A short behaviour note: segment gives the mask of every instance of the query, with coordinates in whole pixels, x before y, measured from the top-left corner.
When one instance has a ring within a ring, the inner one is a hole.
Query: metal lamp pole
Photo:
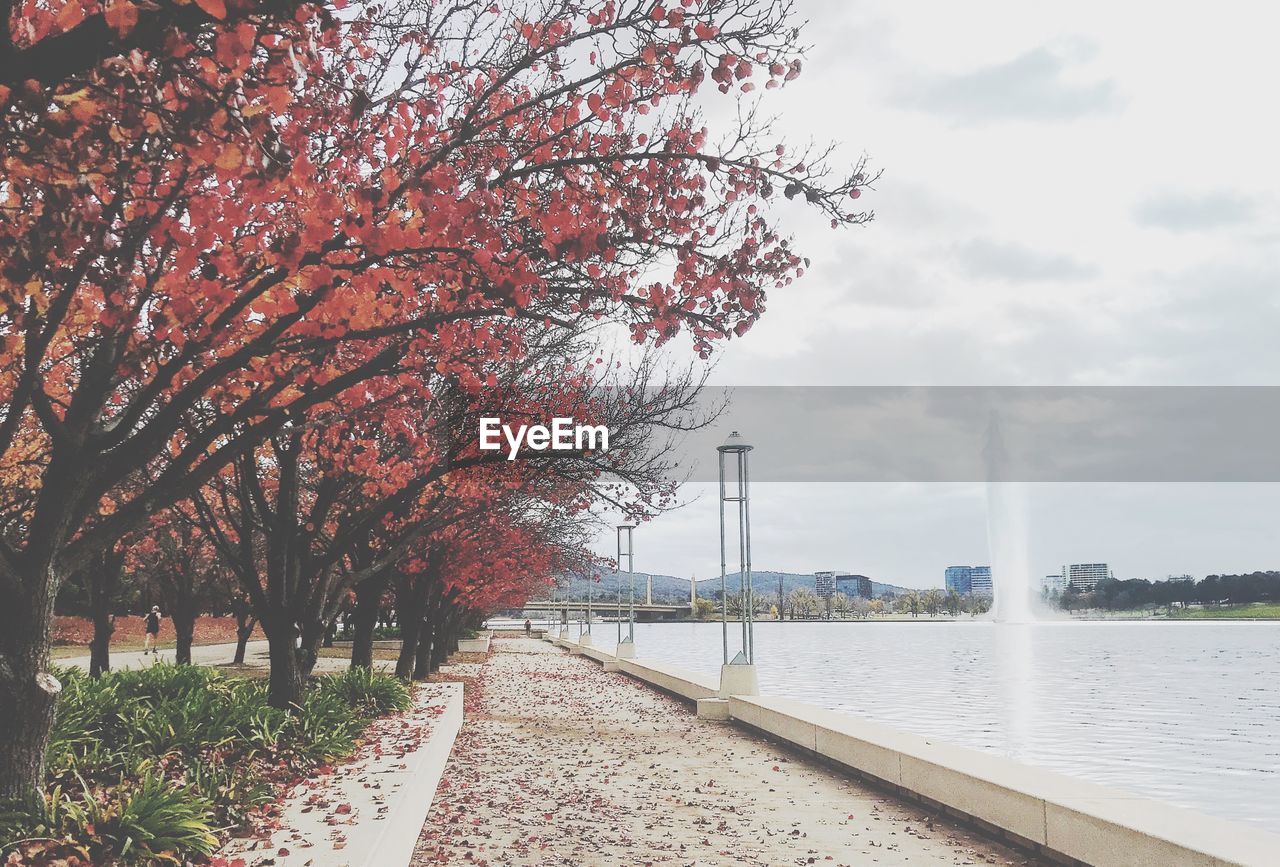
[[[621,567],[623,555],[627,560],[627,569],[629,580],[628,630],[626,640],[621,639],[621,584],[619,583],[618,597],[619,601],[619,639],[617,656],[623,658],[634,658],[635,577],[634,570],[634,541],[633,532],[636,525],[624,522],[616,527],[617,537],[618,565]],[[624,550],[623,541],[624,532],[626,545]]]
[[[749,453],[753,447],[735,430],[717,449],[719,473],[723,661],[720,692],[722,696],[757,694],[754,660],[754,598],[752,577],[749,502]],[[742,640],[740,652],[730,661],[729,652],[727,602],[727,558],[725,503],[736,503],[737,510],[740,588],[739,592],[742,605]],[[726,484],[726,462],[730,456],[735,463],[732,495]]]

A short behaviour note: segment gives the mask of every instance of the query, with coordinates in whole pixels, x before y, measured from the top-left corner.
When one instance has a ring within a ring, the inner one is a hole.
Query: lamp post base
[[[636,656],[635,642],[624,640],[618,644],[615,656],[619,659],[634,659]]]
[[[756,667],[751,664],[733,662],[722,666],[719,693],[719,697],[726,699],[732,696],[755,696],[759,695]]]
[[[720,722],[726,722],[730,720],[729,703],[727,699],[719,698],[696,699],[696,717],[701,720],[706,720]]]

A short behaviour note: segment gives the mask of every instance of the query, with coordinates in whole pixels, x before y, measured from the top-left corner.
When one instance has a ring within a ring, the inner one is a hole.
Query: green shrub
[[[400,679],[376,672],[364,667],[358,667],[321,679],[318,690],[338,697],[349,707],[365,714],[378,715],[390,712],[407,710],[412,703],[410,690]]]
[[[350,754],[371,718],[411,706],[411,693],[399,679],[361,669],[314,679],[293,714],[268,706],[265,682],[229,676],[214,669],[158,664],[146,669],[114,672],[92,680],[76,669],[58,672],[63,684],[48,756],[49,788],[43,805],[38,811],[0,810],[0,863],[18,841],[40,839],[55,851],[87,852],[91,863],[149,864],[205,857],[218,847],[214,830],[243,823],[250,810],[272,799],[273,785],[309,768]]]
[[[37,813],[14,811],[0,814],[0,833],[6,841],[41,839],[72,842],[94,863],[151,864],[159,862],[182,863],[185,856],[208,856],[218,849],[218,839],[212,828],[212,803],[184,787],[170,782],[159,775],[147,772],[135,783],[122,780],[112,789],[92,789],[83,779],[76,794],[55,785]]]
[[[212,802],[195,794],[187,788],[174,786],[160,777],[149,774],[143,777],[139,786],[124,796],[112,821],[99,820],[95,825],[99,833],[108,835],[117,844],[119,856],[128,857],[131,852],[145,859],[180,853],[210,856],[218,847],[218,839],[212,831],[209,820],[212,810]]]

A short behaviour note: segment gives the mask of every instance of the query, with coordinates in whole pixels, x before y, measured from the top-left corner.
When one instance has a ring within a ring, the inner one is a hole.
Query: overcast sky
[[[729,385],[1178,385],[1273,384],[1277,361],[1280,183],[1273,86],[1280,77],[1274,14],[1257,2],[1181,4],[1075,2],[1059,4],[797,0],[812,49],[802,77],[766,101],[790,140],[837,140],[850,163],[865,151],[884,177],[863,200],[877,215],[868,227],[836,234],[798,208],[785,221],[814,267],[787,292],[772,293],[764,320],[722,354],[714,381]],[[1260,485],[1041,485],[1029,490],[1030,570],[1038,576],[1069,562],[1110,561],[1119,578],[1280,568],[1280,490]],[[981,485],[776,484],[756,486],[753,507],[756,567],[791,570],[846,569],[914,586],[938,586],[945,564],[988,562],[984,490]],[[718,569],[714,494],[708,493],[690,507],[645,526],[637,536],[638,568],[707,578]]]

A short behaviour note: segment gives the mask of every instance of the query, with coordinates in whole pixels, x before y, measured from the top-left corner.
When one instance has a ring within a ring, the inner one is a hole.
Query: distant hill
[[[757,596],[777,595],[780,579],[784,594],[802,587],[813,591],[817,583],[813,574],[794,573],[763,570],[753,572],[753,586]],[[655,602],[670,603],[687,602],[689,598],[689,579],[663,574],[654,573],[653,578],[653,596]],[[592,588],[593,595],[616,596],[620,585],[624,596],[628,593],[630,575],[605,570]],[[717,598],[720,590],[720,577],[697,580],[699,598]],[[586,597],[588,579],[580,574],[570,577],[569,587],[572,598]],[[872,580],[873,596],[904,593],[908,588]],[[729,593],[738,593],[741,580],[738,572],[726,575],[726,587]],[[635,582],[637,598],[643,598],[646,574],[636,571]],[[841,581],[840,591],[852,594],[857,589]],[[564,584],[557,592],[563,592]],[[840,575],[852,573],[836,572]]]

